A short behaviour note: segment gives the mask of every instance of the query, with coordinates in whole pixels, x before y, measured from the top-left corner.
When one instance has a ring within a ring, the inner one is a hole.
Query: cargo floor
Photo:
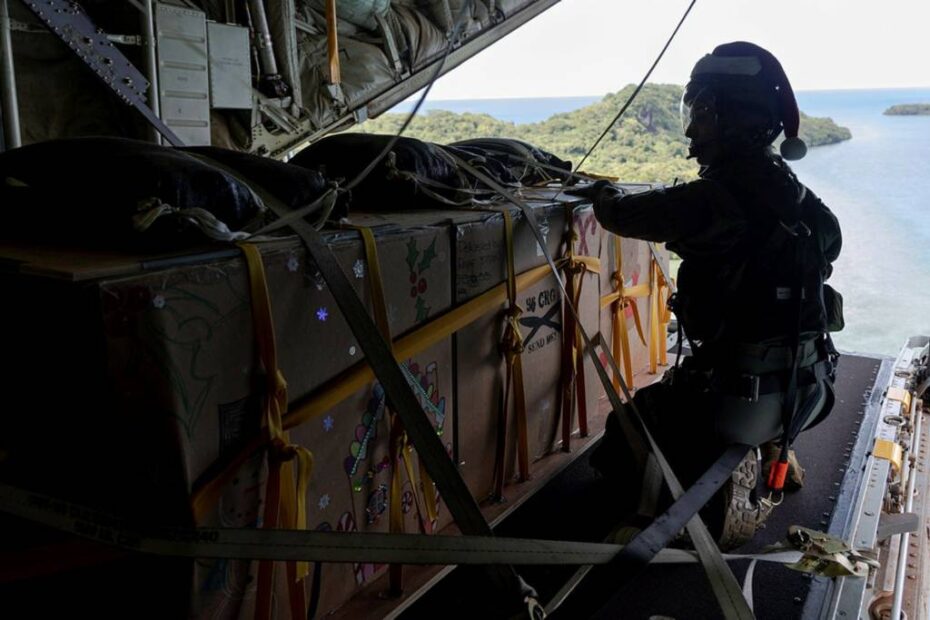
[[[807,473],[804,490],[788,496],[753,540],[739,551],[752,553],[783,538],[788,526],[795,524],[823,530],[831,520],[848,459],[882,360],[846,354],[841,360],[836,387],[837,403],[829,419],[800,437],[795,447]],[[605,498],[608,494],[587,463],[587,458],[580,458],[495,529],[501,535],[568,540],[600,541],[615,523],[621,508]],[[623,588],[623,606],[612,610],[612,617],[642,619],[658,616],[683,619],[720,617],[720,612],[698,565],[651,566]],[[490,588],[479,569],[460,567],[404,611],[401,618],[495,618],[494,609],[487,606]],[[812,580],[778,565],[759,565],[754,572],[754,608],[758,618],[799,618]],[[574,567],[522,567],[519,573],[540,592],[542,602],[547,600],[574,571]],[[748,562],[731,562],[736,577],[742,582]],[[564,618],[581,618],[588,615],[580,610],[564,609]]]

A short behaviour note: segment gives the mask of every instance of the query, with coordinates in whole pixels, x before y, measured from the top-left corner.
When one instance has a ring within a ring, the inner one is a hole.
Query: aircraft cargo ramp
[[[787,496],[754,539],[737,552],[753,553],[784,539],[788,526],[799,525],[841,536],[852,516],[854,500],[879,414],[882,394],[892,372],[893,360],[848,354],[841,358],[836,386],[837,398],[833,412],[822,424],[800,436],[795,447],[806,472],[804,489]],[[608,489],[596,478],[586,459],[581,457],[539,493],[516,510],[495,530],[499,535],[568,540],[601,541],[616,522],[618,507],[608,500]],[[612,610],[613,618],[717,618],[720,613],[700,565],[652,565],[623,588],[622,607]],[[830,580],[793,571],[778,564],[757,564],[753,580],[754,613],[761,619],[818,617],[827,603]],[[486,606],[488,597],[475,594],[488,591],[478,569],[459,568],[405,611],[401,618],[444,617],[491,617]],[[522,576],[539,591],[541,601],[547,601],[574,572],[574,567],[521,568]],[[560,617],[584,618],[593,610],[561,608]],[[736,577],[742,583],[750,561],[731,562]]]

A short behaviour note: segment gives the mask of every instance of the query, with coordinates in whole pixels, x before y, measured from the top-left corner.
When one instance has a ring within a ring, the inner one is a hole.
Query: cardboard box
[[[637,239],[619,238],[621,253],[619,266],[615,249],[615,235],[598,226],[602,236],[601,255],[601,271],[600,280],[602,297],[615,291],[614,275],[620,266],[625,289],[630,289],[644,284],[648,286],[650,282],[651,255],[646,242]],[[648,296],[635,298],[635,309],[631,306],[624,309],[633,368],[635,373],[649,366],[650,300]],[[600,329],[608,345],[612,346],[613,332],[613,307],[607,306],[600,311]],[[634,312],[638,314],[646,343],[641,340],[636,328]],[[619,366],[623,369],[623,361],[619,356],[616,360]]]
[[[5,286],[19,302],[3,310],[10,351],[23,363],[8,374],[7,393],[14,393],[13,409],[33,411],[28,396],[45,392],[42,409],[29,416],[7,416],[0,436],[14,437],[3,478],[155,524],[192,525],[189,490],[259,433],[262,382],[255,358],[247,271],[239,251],[231,248],[158,260],[5,247],[1,252],[21,273],[6,277]],[[391,328],[397,337],[507,280],[502,215],[475,211],[357,216],[354,222],[375,227]],[[470,490],[481,500],[491,491],[504,369],[500,349],[503,303],[464,329],[404,361],[405,371],[449,453],[456,457]],[[362,385],[333,408],[290,430],[290,440],[312,450],[317,461],[307,494],[310,528],[344,531],[388,531],[390,468],[387,462],[389,427],[378,386]],[[291,238],[261,244],[274,318],[279,364],[286,378],[293,410],[359,362],[363,355],[326,286],[297,239]],[[562,320],[558,288],[551,274],[543,272],[539,280],[519,292],[531,461],[560,447]],[[126,590],[147,600],[157,598],[161,615],[249,616],[254,605],[257,562],[170,560],[169,569],[146,558],[139,574],[160,576],[150,583],[127,577]],[[267,460],[259,452],[242,466],[203,525],[252,528],[261,524]],[[609,246],[589,207],[573,211],[575,254],[602,257],[601,275],[585,274],[579,311],[589,335],[596,333],[605,272],[610,270]],[[314,565],[323,580],[318,614],[333,610],[384,569],[375,565]],[[369,271],[357,231],[326,232],[326,238],[363,302],[370,305]],[[565,206],[551,202],[551,192],[528,192],[554,257],[564,256],[568,232]],[[516,272],[543,266],[544,257],[523,217],[514,209]],[[406,532],[418,530],[412,491],[421,487],[402,473]],[[586,405],[593,411],[601,391],[591,360],[585,359]],[[508,481],[516,470],[515,415],[510,410],[506,462]],[[644,244],[630,241],[625,265],[648,265]],[[279,613],[287,613],[283,570],[279,570],[276,598]],[[177,586],[177,598],[157,595],[165,579]],[[437,528],[452,521],[440,497]],[[95,593],[94,578],[80,586]]]
[[[506,304],[502,304],[456,334],[457,400],[460,466],[463,476],[477,499],[489,497],[493,487],[493,465],[496,461],[498,416],[502,406],[505,365],[500,345],[504,330]],[[559,422],[562,327],[561,295],[554,277],[549,273],[537,283],[518,293],[518,303],[523,311],[520,320],[524,349],[522,356],[528,424],[529,458],[534,461],[549,453],[561,439]],[[506,252],[503,218],[500,214],[486,214],[476,221],[454,223],[456,244],[455,299],[459,305],[506,281]],[[562,257],[568,235],[565,206],[538,201],[533,206],[552,257]],[[518,274],[546,263],[530,228],[518,211],[513,210],[515,267]],[[586,277],[581,304],[582,318],[589,332],[594,333],[597,327],[598,278],[593,274]],[[516,420],[512,405],[507,413],[507,450],[505,458],[505,479],[512,480],[516,467]],[[596,231],[585,217],[591,213],[579,215],[588,226],[580,227],[576,249],[597,253],[599,241]],[[597,399],[596,387],[592,384],[586,392],[589,407],[594,407]],[[593,375],[593,365],[585,377]]]
[[[231,457],[259,433],[262,383],[255,355],[248,276],[239,250],[154,260],[148,258],[82,255],[79,260],[62,258],[62,250],[37,251],[14,248],[9,251],[21,268],[41,277],[9,276],[7,291],[23,289],[17,304],[5,310],[11,348],[27,363],[6,388],[19,383],[35,394],[43,392],[27,369],[46,369],[45,379],[69,393],[51,395],[21,424],[12,419],[3,425],[6,437],[42,437],[43,445],[58,448],[51,457],[22,438],[12,461],[23,463],[27,476],[2,478],[158,525],[193,525],[188,494],[196,481],[208,478],[211,466]],[[378,413],[375,384],[365,385],[329,411],[290,431],[292,441],[305,446],[316,455],[316,469],[308,491],[310,527],[387,531],[387,497],[382,491],[390,485],[388,420]],[[293,403],[320,391],[326,383],[364,357],[323,281],[296,238],[261,245],[274,318],[279,362]],[[451,271],[448,226],[408,228],[382,225],[376,231],[389,319],[394,334],[401,335],[447,310],[451,303]],[[230,561],[181,561],[180,580],[191,590],[172,615],[248,615],[253,603],[257,563]],[[404,361],[404,369],[449,451],[453,442],[451,337]],[[257,453],[240,468],[208,518],[196,524],[253,528],[261,524],[266,468],[264,453]],[[363,301],[370,305],[369,270],[357,231],[326,232],[326,238]],[[337,607],[374,573],[373,567],[322,567],[325,580],[321,612]],[[405,531],[417,531],[416,509],[408,504]],[[403,474],[408,499],[420,476],[417,466],[413,483]],[[451,521],[440,500],[438,528]],[[69,420],[68,412],[91,412],[87,420]],[[58,280],[86,280],[80,285]],[[346,469],[350,456],[358,462]],[[49,428],[35,426],[42,419]]]
[[[235,258],[216,263],[103,282],[100,286],[113,379],[125,397],[121,409],[174,419],[180,441],[180,453],[189,485],[204,475],[212,464],[236,453],[259,432],[261,395],[255,357],[247,274],[243,260]],[[289,431],[291,442],[308,448],[316,457],[307,499],[309,519],[313,528],[353,531],[386,531],[391,469],[388,453],[389,423],[384,411],[384,394],[376,382],[361,389],[329,411]],[[325,383],[364,357],[319,273],[298,242],[262,253],[275,323],[279,365],[286,379],[291,401],[325,388]],[[389,323],[397,336],[448,309],[451,302],[449,236],[445,227],[387,228],[376,231]],[[404,363],[409,378],[450,447],[454,432],[446,421],[452,406],[451,346],[449,339]],[[253,597],[257,562],[197,562],[194,579],[197,605],[204,610],[235,608]],[[261,522],[265,462],[259,455],[241,469],[210,518],[201,524],[252,528]],[[328,234],[328,242],[365,303],[370,306],[369,271],[357,231]],[[326,566],[321,613],[337,607],[377,572],[373,566]],[[417,531],[415,509],[407,511],[407,531]],[[408,480],[404,490],[413,491]]]
[[[601,239],[600,253],[601,265],[600,284],[602,298],[616,291],[615,273],[621,273],[624,287],[628,290],[635,290],[642,285],[649,286],[651,292],[655,287],[651,279],[652,254],[647,242],[636,239],[620,238],[598,225],[598,234]],[[634,296],[636,309],[629,305],[624,311],[628,333],[633,375],[648,371],[650,364],[649,342],[651,337],[650,296]],[[613,331],[613,308],[607,305],[600,312],[600,329],[605,341],[612,347]],[[623,185],[625,192],[634,193],[650,190],[653,186],[642,184]],[[668,273],[668,253],[662,244],[657,244],[658,253]],[[638,314],[645,342],[641,338],[636,329],[635,314]],[[661,342],[656,344],[661,348],[667,344],[662,333]],[[623,359],[615,355],[618,365],[623,369]],[[615,247],[618,239],[620,250],[619,263]],[[660,366],[658,374],[664,370]]]

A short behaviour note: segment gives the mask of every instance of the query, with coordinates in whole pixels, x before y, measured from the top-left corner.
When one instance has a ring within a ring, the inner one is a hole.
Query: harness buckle
[[[739,393],[741,398],[753,403],[759,401],[760,383],[760,377],[757,375],[742,374],[738,379],[740,387]]]
[[[524,601],[527,607],[526,608],[527,616],[528,620],[544,620],[547,616],[545,609],[535,597],[527,596]]]
[[[779,506],[784,500],[784,492],[781,490],[775,491],[771,489],[767,497],[760,499],[760,505],[764,506],[764,509],[770,512],[775,507]]]

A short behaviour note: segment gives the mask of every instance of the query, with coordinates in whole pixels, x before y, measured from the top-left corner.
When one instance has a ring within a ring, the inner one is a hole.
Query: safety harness
[[[801,212],[807,189],[803,189],[797,203],[798,207],[797,218],[794,224],[790,226],[779,220],[779,225],[790,235],[794,248],[795,285],[792,295],[795,306],[796,323],[792,336],[791,350],[793,359],[783,403],[781,449],[778,459],[770,469],[767,484],[772,494],[782,494],[788,472],[790,447],[803,428],[814,408],[824,395],[825,381],[828,377],[832,380],[837,353],[826,334],[826,342],[821,345],[830,347],[822,352],[824,356],[803,372],[800,363],[804,355],[803,344],[801,340],[805,291],[805,269],[804,260],[806,245],[812,242],[812,231],[803,221]],[[800,387],[816,384],[815,390],[804,399],[799,401]],[[818,290],[817,301],[823,306],[822,292]],[[822,266],[817,263],[816,268],[819,276]],[[819,288],[822,289],[822,278],[818,277]]]

